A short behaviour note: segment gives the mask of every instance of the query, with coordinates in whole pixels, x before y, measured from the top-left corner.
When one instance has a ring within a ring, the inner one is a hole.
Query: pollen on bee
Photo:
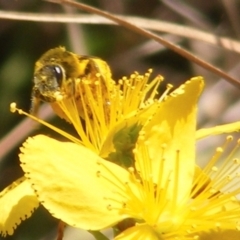
[[[62,101],[63,99],[63,95],[62,97],[61,93],[57,92],[55,94],[54,92],[54,97],[56,100],[57,101]]]

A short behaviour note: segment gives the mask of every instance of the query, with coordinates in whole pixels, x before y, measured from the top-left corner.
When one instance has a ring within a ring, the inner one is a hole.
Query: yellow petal
[[[225,124],[223,125],[217,126],[210,128],[199,129],[196,133],[196,138],[197,140],[203,138],[214,135],[219,135],[225,133],[231,133],[240,131],[240,121],[238,122],[234,122],[229,124]]]
[[[207,232],[200,234],[199,240],[239,240],[240,238],[240,231],[238,230],[222,230],[217,232],[215,231]]]
[[[22,167],[27,177],[32,184],[37,193],[39,200],[50,213],[70,225],[84,229],[93,230],[98,230],[108,227],[129,216],[121,214],[120,210],[125,200],[115,192],[120,189],[126,188],[125,183],[130,181],[128,172],[117,165],[102,159],[93,152],[86,148],[77,144],[68,142],[60,142],[43,135],[39,135],[26,141],[21,149],[22,153],[20,159],[22,163]],[[113,201],[114,198],[120,201]],[[119,178],[115,177],[116,174]]]
[[[181,86],[172,93],[163,102],[159,103],[159,107],[153,117],[144,127],[142,133],[139,138],[136,150],[140,152],[139,156],[144,154],[147,145],[151,162],[151,168],[153,173],[154,181],[157,182],[159,187],[165,188],[167,183],[169,182],[168,189],[168,195],[172,198],[174,193],[177,198],[182,199],[182,196],[189,196],[191,189],[195,166],[195,143],[196,121],[197,101],[203,88],[203,81],[202,77],[195,77]],[[137,161],[137,165],[139,165],[141,174],[144,172],[148,163],[144,162],[147,158],[139,157]],[[148,177],[149,173],[145,176]]]
[[[129,228],[120,234],[114,239],[116,240],[157,240],[161,239],[153,229],[153,228],[145,224],[142,224]]]
[[[28,182],[24,178],[20,178],[2,191],[0,194],[0,234],[4,236],[8,235],[12,235],[17,226],[24,220],[30,217],[33,211],[38,207],[39,203],[33,190]]]

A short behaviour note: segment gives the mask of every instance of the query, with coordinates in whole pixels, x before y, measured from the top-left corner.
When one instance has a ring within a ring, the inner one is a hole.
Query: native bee
[[[63,47],[59,47],[50,50],[43,54],[40,58],[35,64],[34,75],[33,79],[34,85],[32,91],[32,100],[31,113],[36,114],[38,110],[39,105],[41,101],[49,102],[52,106],[53,104],[60,99],[66,99],[71,97],[75,98],[79,98],[79,94],[76,90],[76,80],[86,79],[91,82],[93,82],[100,77],[103,90],[109,90],[111,83],[111,72],[109,67],[106,62],[96,57],[82,56],[68,51]]]

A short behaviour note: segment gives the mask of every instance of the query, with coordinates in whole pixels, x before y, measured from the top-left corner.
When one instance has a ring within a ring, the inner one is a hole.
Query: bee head
[[[65,78],[65,72],[61,65],[52,64],[50,65],[45,65],[41,68],[36,71],[34,75],[33,82],[34,82],[33,93],[34,96],[39,98],[43,100],[43,101],[52,102],[56,100],[56,96],[60,94],[61,94],[61,85],[63,81]]]

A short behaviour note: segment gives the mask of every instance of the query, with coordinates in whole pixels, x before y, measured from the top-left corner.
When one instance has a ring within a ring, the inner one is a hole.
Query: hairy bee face
[[[61,85],[65,78],[65,70],[59,65],[46,65],[39,69],[34,75],[34,80],[33,78],[34,83],[33,92],[32,91],[33,96],[47,102],[54,102],[57,94],[58,92],[60,95],[61,89]]]
[[[31,113],[36,114],[41,100],[42,101],[48,102],[53,105],[56,101],[72,97],[78,99],[78,94],[76,90],[76,80],[86,79],[93,83],[95,82],[97,74],[100,75],[102,80],[101,83],[104,89],[108,88],[108,83],[111,78],[111,72],[108,66],[105,62],[98,58],[85,56],[80,56],[73,53],[65,50],[62,46],[58,48],[55,48],[48,51],[37,61],[35,65],[33,81],[34,85],[32,91],[32,102]],[[94,83],[93,86],[94,89]]]

